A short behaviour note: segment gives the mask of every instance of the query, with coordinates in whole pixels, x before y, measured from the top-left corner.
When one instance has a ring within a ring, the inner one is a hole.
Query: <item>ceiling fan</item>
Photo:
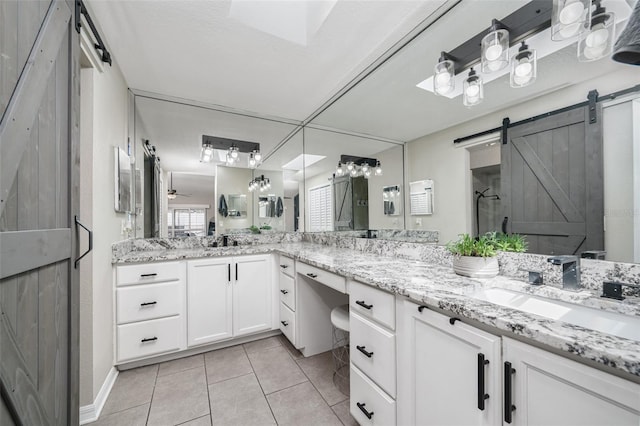
[[[190,197],[192,195],[190,194],[184,194],[178,193],[176,189],[173,189],[173,172],[169,172],[170,174],[170,189],[168,189],[167,194],[168,199],[171,200],[175,199],[178,196],[186,197]]]

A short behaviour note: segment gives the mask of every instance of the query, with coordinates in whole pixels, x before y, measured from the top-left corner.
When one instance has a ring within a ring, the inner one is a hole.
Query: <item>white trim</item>
[[[169,204],[168,207],[170,209],[209,209],[211,208],[209,204]]]
[[[107,375],[107,376],[93,403],[85,406],[81,406],[80,409],[79,424],[82,425],[97,421],[108,397],[112,389],[118,375],[118,370],[113,366]]]
[[[95,44],[92,38],[87,32],[86,27],[82,24],[80,34],[80,44],[81,50],[85,55],[92,67],[97,71],[101,73],[103,72],[103,64],[101,58],[98,53],[94,46]]]
[[[633,144],[633,191],[634,195],[633,206],[633,235],[634,244],[633,262],[640,263],[640,178],[640,99],[636,99],[632,101]]]
[[[454,145],[454,148],[469,148],[488,143],[498,141],[500,141],[501,137],[501,131],[499,130],[486,135],[479,136],[475,138]]]

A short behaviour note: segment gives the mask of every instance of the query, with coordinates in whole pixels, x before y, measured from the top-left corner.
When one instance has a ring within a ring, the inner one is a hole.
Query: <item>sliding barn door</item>
[[[501,199],[504,211],[503,230],[512,233],[525,234],[529,243],[529,252],[547,254],[575,254],[587,250],[604,250],[603,212],[603,183],[602,142],[600,122],[590,123],[588,105],[510,128],[507,132],[507,143],[502,145],[501,158]]]
[[[65,1],[1,0],[0,5],[0,199],[0,424],[69,425],[78,424],[78,276],[73,260],[76,256],[76,229],[74,215],[78,210],[77,200],[79,85],[79,41],[73,19],[74,3]]]

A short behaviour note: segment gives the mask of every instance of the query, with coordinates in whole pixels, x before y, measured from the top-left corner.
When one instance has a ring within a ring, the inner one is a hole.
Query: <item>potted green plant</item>
[[[498,251],[521,252],[525,252],[527,248],[527,244],[525,239],[522,235],[514,234],[503,234],[494,232],[486,234],[477,238],[473,238],[468,234],[461,234],[459,240],[448,243],[447,247],[454,256],[453,263],[453,269],[457,274],[474,278],[490,278],[496,276],[499,271],[499,267],[496,255]]]

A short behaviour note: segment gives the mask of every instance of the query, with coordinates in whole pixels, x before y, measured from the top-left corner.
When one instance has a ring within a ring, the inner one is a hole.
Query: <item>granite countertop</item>
[[[490,279],[473,279],[456,275],[450,267],[418,261],[387,257],[355,250],[309,243],[289,243],[230,247],[175,250],[134,251],[114,259],[114,264],[173,260],[268,253],[280,253],[349,278],[407,297],[419,303],[437,307],[459,317],[470,319],[497,329],[530,339],[545,345],[635,376],[640,378],[640,342],[615,336],[557,320],[551,319],[477,299],[472,295],[479,290],[497,287],[565,301],[593,308],[640,317],[640,303],[628,300],[623,302],[604,300],[588,291],[575,292],[562,290],[551,286],[533,286],[511,278],[500,276]]]

